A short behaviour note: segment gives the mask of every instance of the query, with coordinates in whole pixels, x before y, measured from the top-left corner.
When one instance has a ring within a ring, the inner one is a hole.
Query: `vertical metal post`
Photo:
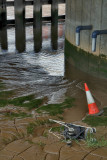
[[[7,19],[6,4],[6,0],[0,0],[0,35],[1,47],[3,50],[7,50],[8,49],[7,34]]]
[[[2,0],[0,0],[0,30],[2,26]]]
[[[33,25],[34,39],[34,50],[35,52],[39,52],[41,50],[42,44],[42,4],[41,0],[34,0],[34,8],[33,12],[34,20]]]
[[[57,43],[58,37],[58,0],[52,0],[51,11],[51,37],[52,49],[57,50],[58,46],[58,41]]]
[[[16,0],[14,1],[15,9],[15,27],[16,41],[16,50],[20,53],[25,51],[25,47],[26,43],[25,40],[26,42],[25,37],[25,0]]]

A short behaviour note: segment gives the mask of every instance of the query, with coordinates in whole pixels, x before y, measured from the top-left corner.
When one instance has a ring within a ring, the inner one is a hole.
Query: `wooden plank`
[[[42,5],[41,0],[34,0],[34,9],[33,13],[34,17],[33,25],[34,39],[34,50],[35,52],[39,52],[41,50],[42,44]]]
[[[15,24],[15,20],[13,19],[9,20],[7,20],[7,24],[10,25],[14,25]],[[51,21],[52,18],[50,16],[48,17],[42,17],[42,21]],[[34,19],[32,18],[26,18],[25,21],[27,23],[33,22]],[[65,15],[58,16],[58,19],[60,20],[63,19],[61,20],[65,19]]]
[[[6,4],[7,8],[8,7],[14,6],[14,1],[7,1]]]
[[[53,50],[57,50],[58,46],[58,41],[57,43],[58,39],[58,0],[52,0],[51,11],[51,40],[52,48]]]
[[[8,50],[8,46],[7,33],[7,27],[3,27],[1,31],[0,29],[0,37],[1,35],[0,40],[2,50]]]
[[[22,52],[26,51],[25,50],[25,3],[24,5],[25,0],[15,0],[15,25],[16,39],[16,50],[21,53]]]
[[[42,0],[42,5],[51,4],[52,4],[52,1],[50,0]],[[11,1],[7,1],[6,4],[6,6],[11,7],[9,6],[14,6],[14,0],[13,2]],[[34,1],[33,3],[33,0],[31,1],[26,1],[25,3],[26,7],[28,5],[33,5]],[[65,0],[59,0],[58,2],[59,4],[64,3],[67,1]]]
[[[3,26],[1,25],[2,23],[2,0],[0,0],[0,28]]]
[[[0,0],[0,31],[1,33],[0,34],[1,38],[0,36],[1,43],[1,47],[3,50],[7,50],[8,49],[7,36],[7,19],[6,4],[6,0]]]

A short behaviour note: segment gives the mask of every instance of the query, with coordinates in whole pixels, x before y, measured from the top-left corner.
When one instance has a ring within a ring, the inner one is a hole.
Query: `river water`
[[[37,53],[34,52],[33,30],[33,26],[31,25],[26,26],[26,50],[25,52],[20,54],[16,52],[15,39],[15,28],[13,27],[8,28],[7,32],[8,42],[8,51],[5,51],[1,50],[1,45],[0,48],[0,80],[2,80],[5,84],[7,86],[7,90],[14,90],[16,94],[14,95],[16,96],[20,96],[35,93],[35,97],[48,96],[50,103],[60,102],[64,97],[66,92],[67,87],[69,83],[67,79],[64,80],[65,65],[64,56],[64,40],[65,22],[63,21],[58,23],[58,49],[55,51],[52,50],[51,41],[51,23],[46,22],[48,23],[43,22],[42,29],[42,47],[41,52]],[[51,10],[51,6],[49,5],[45,5],[42,7],[43,11],[42,15],[45,16],[50,16]],[[7,19],[14,19],[14,8],[12,7],[7,7]],[[32,18],[33,16],[33,7],[31,6],[27,6],[26,9],[26,18]],[[65,14],[65,4],[61,4],[60,6],[59,4],[59,15]]]
[[[76,69],[70,64],[65,60],[64,51],[64,43],[65,35],[64,37],[65,26],[65,22],[59,22],[58,27],[58,50],[52,50],[51,41],[51,23],[43,23],[42,28],[42,47],[41,52],[37,53],[34,52],[33,31],[32,25],[26,26],[26,51],[23,53],[17,53],[15,46],[15,27],[8,28],[8,51],[4,51],[0,50],[0,78],[5,84],[8,90],[14,90],[16,94],[13,96],[19,96],[28,95],[34,93],[36,98],[47,96],[49,101],[47,103],[57,103],[63,101],[66,96],[70,96],[76,99],[75,103],[76,107],[74,112],[67,114],[66,121],[72,120],[76,120],[80,119],[85,115],[88,110],[86,100],[83,83],[86,82],[88,83],[94,97],[99,107],[102,108],[107,105],[106,96],[107,98],[107,81],[105,80],[93,77],[84,72],[80,71]]]
[[[48,95],[50,96],[56,94],[55,92],[59,91],[59,94],[65,93],[65,89],[66,90],[64,86],[68,83],[67,80],[63,80],[64,74],[64,34],[65,24],[64,22],[60,22],[58,26],[58,32],[59,36],[58,41],[58,49],[57,51],[53,51],[51,45],[51,40],[50,36],[51,32],[51,24],[49,23],[44,23],[42,29],[42,48],[41,52],[37,53],[34,53],[33,47],[33,27],[31,26],[27,26],[26,29],[26,50],[25,52],[20,54],[16,52],[15,47],[15,29],[13,28],[9,28],[8,31],[8,51],[6,52],[1,51],[0,54],[0,78],[6,85],[9,90],[13,90],[13,89],[17,91],[17,96],[34,93],[38,96],[44,96]]]

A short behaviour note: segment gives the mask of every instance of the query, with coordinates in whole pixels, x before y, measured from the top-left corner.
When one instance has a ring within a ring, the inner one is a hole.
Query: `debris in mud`
[[[13,105],[8,105],[5,107],[0,108],[0,114],[7,118],[13,119],[16,118],[23,118],[30,117],[33,115],[29,114],[29,113],[25,108],[21,107],[16,107]]]
[[[40,119],[42,120],[37,120],[32,123],[29,123],[27,126],[27,132],[30,136],[30,134],[34,135],[35,133],[35,129],[36,131],[39,126],[41,129],[44,128],[44,132],[47,127],[49,128],[53,123],[54,125],[54,122],[52,122],[47,119]]]
[[[58,135],[53,134],[56,136],[59,138],[60,138],[60,136],[64,136],[63,137],[69,146],[70,145],[72,144],[72,140],[85,139],[87,138],[87,134],[89,133],[93,134],[91,133],[96,133],[96,129],[95,128],[87,127],[83,126],[70,123],[67,123],[51,119],[48,119],[52,122],[55,122],[61,125],[61,126],[65,126],[64,127],[62,134],[58,136]],[[50,133],[52,133],[51,130],[52,132],[52,127],[50,130]]]
[[[0,110],[1,115],[3,113],[10,113],[12,112],[17,113],[22,112],[26,112],[28,111],[24,108],[20,107],[16,107],[13,105],[6,105],[5,107],[1,107]]]

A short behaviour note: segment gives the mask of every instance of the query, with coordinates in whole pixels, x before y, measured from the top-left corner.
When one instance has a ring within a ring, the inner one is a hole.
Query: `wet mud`
[[[66,66],[65,77],[68,78],[73,81],[75,79],[74,87],[68,89],[66,94],[69,94],[76,98],[75,107],[71,109],[72,111],[73,109],[77,116],[75,117],[73,113],[72,112],[71,120],[74,120],[72,119],[78,120],[83,118],[88,112],[88,107],[86,99],[85,91],[84,87],[84,83],[87,83],[92,94],[99,109],[104,109],[102,108],[107,107],[107,103],[106,98],[107,92],[106,88],[107,86],[106,81],[107,80],[96,77],[90,75],[84,72],[80,71],[72,66],[68,61],[65,66]],[[69,111],[68,112],[69,114]],[[73,116],[73,119],[72,118]]]
[[[107,158],[107,149],[106,147],[94,148],[88,148],[85,141],[80,141],[79,143],[73,142],[72,146],[67,146],[66,142],[61,142],[59,139],[49,132],[50,127],[52,127],[51,125],[43,127],[44,126],[39,126],[34,130],[34,134],[30,135],[27,134],[27,125],[29,125],[29,123],[34,123],[36,119],[37,120],[42,118],[37,116],[38,117],[32,118],[25,118],[19,119],[15,118],[14,120],[10,120],[1,114],[0,115],[0,145],[0,159],[3,160],[11,159],[16,160],[28,160],[32,159],[37,160],[41,159],[46,160],[72,160],[70,159],[77,160],[106,160]],[[51,97],[50,95],[50,103],[53,102],[55,103],[63,101],[66,96],[70,96],[76,99],[73,107],[70,109],[65,109],[64,113],[63,114],[63,121],[67,122],[71,122],[75,124],[79,124],[84,126],[88,126],[89,125],[83,123],[81,120],[85,117],[88,112],[88,108],[86,100],[86,97],[84,89],[84,83],[85,81],[88,85],[92,93],[99,108],[101,109],[106,106],[106,97],[107,93],[106,88],[106,80],[96,78],[78,70],[77,70],[70,65],[66,61],[66,71],[62,81],[66,82],[65,84],[61,83],[59,89],[54,83],[53,86],[57,88],[56,93],[55,91]],[[106,126],[102,127],[96,127],[97,131],[96,135],[100,136],[107,135],[107,130]],[[66,93],[65,91],[63,95],[62,93],[64,92],[59,91],[63,88],[66,88]],[[46,135],[43,133],[47,132],[47,134]],[[45,118],[49,118],[46,115]],[[58,117],[52,117],[55,119]],[[59,94],[59,98],[57,97]]]
[[[73,141],[72,146],[67,146],[67,144],[66,143],[61,141],[56,137],[52,134],[48,132],[50,126],[40,128],[40,126],[36,128],[33,135],[27,135],[26,126],[30,123],[36,122],[35,121],[35,119],[31,118],[26,118],[22,119],[14,119],[14,121],[8,119],[8,121],[6,120],[1,120],[0,123],[0,130],[1,128],[0,135],[0,160],[8,160],[6,159],[13,160],[11,159],[18,160],[22,159],[27,160],[33,160],[31,159],[37,160],[41,159],[42,160],[64,160],[68,159],[81,160],[89,160],[93,159],[94,160],[101,159],[106,160],[107,158],[107,151],[106,153],[107,148],[106,147],[96,148],[88,148],[86,145],[85,141],[81,141],[78,143],[74,142]],[[104,127],[103,130],[103,134],[106,133],[106,129]],[[44,130],[46,132],[47,130],[47,135],[43,135]],[[100,131],[101,127],[100,129],[97,131]]]

